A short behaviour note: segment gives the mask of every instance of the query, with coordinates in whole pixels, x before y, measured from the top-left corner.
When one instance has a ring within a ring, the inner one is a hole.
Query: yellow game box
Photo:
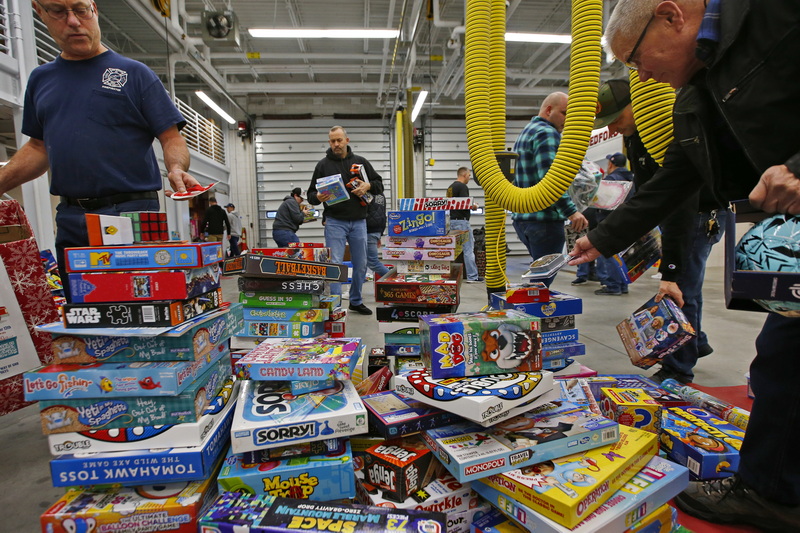
[[[602,387],[598,404],[603,415],[624,425],[652,432],[657,434],[661,426],[661,416],[662,406],[643,389],[635,388],[618,388]]]

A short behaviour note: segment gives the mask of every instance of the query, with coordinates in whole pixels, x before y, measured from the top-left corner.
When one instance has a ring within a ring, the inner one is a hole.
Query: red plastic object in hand
[[[185,193],[173,193],[169,198],[176,200],[186,200],[204,193],[214,187],[217,183],[214,183],[207,186],[196,185],[188,188]]]

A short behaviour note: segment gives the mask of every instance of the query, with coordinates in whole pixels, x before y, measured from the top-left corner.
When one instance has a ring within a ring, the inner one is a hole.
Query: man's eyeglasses
[[[68,17],[68,13],[71,12],[78,18],[84,20],[90,20],[94,15],[94,6],[82,7],[78,7],[71,9],[67,9],[60,6],[46,7],[37,0],[37,2],[46,14],[50,17],[56,20],[66,20]]]
[[[648,21],[638,39],[632,48],[631,52],[627,58],[624,63],[627,67],[633,70],[638,70],[638,66],[633,63],[633,59],[645,36],[648,30],[650,25],[655,17],[654,13]]]

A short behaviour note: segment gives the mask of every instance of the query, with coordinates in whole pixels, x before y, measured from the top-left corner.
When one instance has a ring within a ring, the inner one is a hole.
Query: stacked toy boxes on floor
[[[460,254],[468,233],[464,231],[449,231],[449,210],[471,205],[472,198],[414,198],[399,200],[400,211],[388,211],[387,237],[381,250],[382,258],[396,267],[375,283],[376,301],[387,304],[376,309],[380,331],[385,335],[385,355],[394,373],[421,367],[419,360],[420,353],[418,319],[424,315],[456,312],[459,302],[459,292],[463,266],[453,263]]]
[[[53,334],[53,352],[58,363],[23,375],[26,398],[40,402],[42,427],[55,458],[50,462],[54,486],[71,488],[41,518],[43,531],[52,532],[104,529],[196,531],[197,517],[216,494],[215,476],[229,437],[236,386],[231,374],[228,340],[242,325],[240,305],[221,304],[219,264],[223,256],[220,243],[196,244],[169,243],[145,246],[73,248],[65,251],[74,303],[64,305],[63,322],[43,325],[39,329]]]

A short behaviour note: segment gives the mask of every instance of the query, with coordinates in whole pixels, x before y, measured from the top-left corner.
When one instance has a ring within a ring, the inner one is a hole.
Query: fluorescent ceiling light
[[[422,90],[424,91],[420,91],[414,106],[411,117],[411,122],[414,122],[418,116],[425,102],[428,95],[428,91]]]
[[[195,94],[221,117],[230,124],[234,124],[236,121],[219,106],[207,95],[202,91],[197,90]]]
[[[505,34],[505,40],[508,42],[520,42],[543,43],[550,43],[571,44],[571,35],[565,34],[528,33],[509,33],[511,32]]]
[[[274,28],[250,28],[248,31],[252,37],[259,38],[282,38],[286,39],[291,38],[318,39],[325,38],[348,39],[390,39],[398,37],[400,30],[388,29],[368,29],[364,28],[338,29]]]

